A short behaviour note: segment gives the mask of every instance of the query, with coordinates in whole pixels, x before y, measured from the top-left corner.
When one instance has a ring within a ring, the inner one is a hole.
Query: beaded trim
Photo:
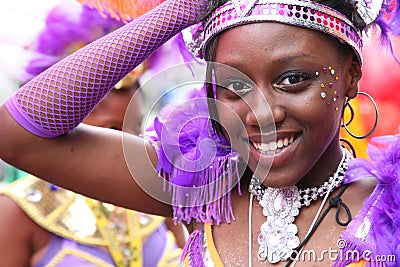
[[[343,156],[342,160],[334,174],[327,179],[323,184],[318,187],[307,188],[298,190],[300,196],[299,200],[302,208],[304,206],[309,206],[311,201],[317,200],[318,197],[324,196],[327,192],[329,188],[331,188],[331,192],[342,185],[344,179],[345,173],[348,167],[348,163],[353,157],[349,151],[343,147],[342,147]],[[266,190],[274,191],[274,188],[263,188],[260,181],[257,177],[253,176],[251,182],[249,186],[249,192],[255,196],[259,199],[264,194]]]
[[[329,177],[328,181],[325,181],[321,186],[317,187],[308,188],[299,190],[300,196],[301,197],[300,201],[303,206],[309,206],[311,201],[315,200],[319,197],[324,196],[327,192],[330,187],[332,191],[336,188],[340,187],[342,184],[344,179],[345,173],[348,167],[348,161],[353,157],[347,149],[342,148],[344,154],[343,157],[344,157],[343,162],[339,165],[337,170],[333,175]]]
[[[333,36],[337,38],[341,41],[350,45],[356,53],[361,64],[362,62],[361,50],[362,48],[362,34],[354,26],[344,15],[329,7],[311,1],[293,0],[233,0],[218,8],[211,14],[201,26],[197,26],[188,44],[189,49],[198,57],[203,58],[205,50],[209,41],[216,35],[224,30],[240,25],[265,21],[273,21],[307,28],[319,31]]]

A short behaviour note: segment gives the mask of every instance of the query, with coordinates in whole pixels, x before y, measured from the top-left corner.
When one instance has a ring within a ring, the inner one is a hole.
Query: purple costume
[[[86,202],[84,197],[67,190],[57,187],[35,177],[29,175],[6,186],[0,190],[0,194],[5,195],[12,199],[27,216],[35,223],[40,226],[51,234],[51,238],[44,254],[35,267],[56,266],[105,266],[110,267],[117,266],[109,250],[109,240],[102,233],[95,215],[98,208],[103,206],[97,201],[95,205],[91,206]],[[176,266],[181,250],[176,244],[173,235],[168,229],[162,217],[149,215],[132,211],[129,215],[136,218],[138,223],[132,223],[132,227],[136,228],[134,236],[127,233],[123,240],[118,239],[119,244],[130,242],[130,238],[135,239],[140,239],[141,263],[142,267],[167,266]],[[110,208],[110,212],[104,218],[107,222],[106,226],[111,229],[113,225],[119,225],[119,229],[122,233],[127,232],[128,221],[116,219],[116,214],[127,210]]]
[[[352,221],[342,235],[342,239],[346,241],[346,246],[339,256],[344,256],[333,266],[343,266],[353,261],[345,257],[351,252],[355,252],[362,257],[366,258],[367,262],[367,266],[398,266],[398,261],[400,258],[400,135],[393,136],[385,136],[373,138],[368,149],[368,153],[371,159],[370,162],[364,159],[353,159],[346,174],[346,182],[350,183],[364,178],[373,177],[377,178],[378,183],[373,193],[368,199],[358,214]],[[371,260],[369,263],[367,259]]]
[[[111,267],[115,266],[114,262],[109,252],[105,248],[83,244],[70,239],[68,239],[52,234],[51,240],[45,253],[41,260],[33,267],[45,267],[52,263],[51,266],[64,267],[78,266],[85,267],[95,266],[102,267]],[[167,245],[167,228],[163,223],[147,238],[145,243],[143,246],[143,267],[152,267],[157,266],[162,258]],[[53,265],[56,261],[57,265]]]
[[[149,12],[112,33],[94,42],[53,66],[22,87],[15,95],[6,102],[6,107],[19,124],[32,133],[45,138],[52,138],[69,132],[78,125],[112,87],[117,82],[145,59],[163,43],[186,28],[200,21],[203,14],[207,7],[207,1],[169,0]],[[215,134],[209,127],[208,117],[201,114],[206,109],[199,108],[180,115],[193,117],[200,112],[200,119],[187,125],[187,129],[180,135],[176,135],[173,122],[162,123],[156,120],[155,129],[162,144],[157,170],[176,185],[188,187],[180,188],[170,185],[174,202],[174,216],[176,220],[183,221],[195,220],[207,223],[229,223],[233,216],[229,193],[235,182],[238,158],[234,151],[225,148],[226,143]],[[379,182],[377,188],[360,213],[343,234],[343,238],[349,242],[350,248],[360,251],[371,250],[372,255],[376,256],[382,253],[399,255],[398,206],[399,143],[398,136],[386,139],[393,141],[379,153],[371,153],[372,164],[356,159],[347,173],[347,183],[368,175],[377,177]],[[305,4],[315,6],[311,1],[297,1],[296,12],[290,3],[267,3],[266,9],[253,9],[254,0],[241,5],[240,1],[234,1],[233,10],[237,11],[237,17],[227,16],[214,24],[209,22],[206,37],[210,39],[220,30],[226,30],[220,24],[237,19],[245,23],[252,23],[248,18],[241,19],[253,10],[260,13],[254,14],[254,22],[260,21],[257,16],[265,14],[274,15],[269,7],[281,5],[286,8],[278,9],[280,16],[278,20],[269,18],[263,20],[285,22],[290,17],[292,25],[296,18],[315,17],[322,20],[325,16],[335,22],[322,21],[321,25],[308,21],[301,21],[301,26],[310,26],[314,30],[321,30],[326,33],[335,33],[335,37],[353,47],[356,54],[361,58],[360,51],[362,43],[358,29],[339,29],[342,23],[350,25],[350,21],[342,15],[337,18],[328,16],[334,11],[328,8],[318,6],[316,10],[310,11],[309,6],[301,7]],[[199,160],[202,155],[205,137],[214,139],[218,145],[211,156],[214,160],[204,167]],[[393,23],[389,25],[384,23],[382,15],[375,22],[381,26],[384,39],[388,40],[388,31],[398,32],[399,17],[393,16]],[[181,151],[186,157],[173,157],[183,169],[176,169],[169,156]],[[200,166],[195,165],[195,169],[187,169],[186,160],[199,162]],[[337,261],[336,266],[347,266],[351,261]],[[200,240],[192,237],[190,244],[198,245]],[[373,23],[380,10],[380,6],[371,22],[365,20],[365,24]],[[198,187],[200,191],[188,192],[189,187]],[[213,183],[215,187],[204,188],[203,185]],[[379,262],[371,262],[371,266],[380,266]],[[360,14],[369,19],[370,14]],[[390,1],[384,1],[386,9]],[[200,102],[197,107],[207,106]],[[369,7],[364,3],[374,1],[358,1]],[[321,17],[320,10],[326,13]],[[325,27],[324,23],[334,26]],[[200,262],[194,266],[203,266]],[[219,10],[223,13],[225,6]],[[226,175],[229,179],[222,179]]]

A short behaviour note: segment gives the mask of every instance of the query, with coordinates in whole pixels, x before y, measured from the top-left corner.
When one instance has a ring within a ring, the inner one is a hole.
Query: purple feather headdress
[[[381,8],[375,20],[368,25],[370,27],[380,27],[380,43],[384,46],[388,48],[396,61],[400,64],[400,59],[398,59],[394,53],[392,45],[390,38],[390,34],[396,37],[400,35],[400,0],[384,0]],[[363,0],[366,2],[374,2],[370,0],[368,0]]]
[[[29,80],[63,58],[85,45],[93,41],[123,25],[123,23],[105,15],[100,15],[98,11],[73,1],[63,1],[52,9],[47,16],[45,22],[45,26],[33,44],[28,49],[34,51],[33,55],[26,66],[25,71]]]

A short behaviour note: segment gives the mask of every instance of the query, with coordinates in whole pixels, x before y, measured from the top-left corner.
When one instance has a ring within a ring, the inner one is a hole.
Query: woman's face
[[[103,99],[89,115],[84,121],[84,123],[105,128],[120,130],[136,135],[141,134],[141,125],[143,118],[143,100],[140,92],[134,93],[137,91],[132,90],[128,92],[120,92],[112,91],[103,98]],[[124,121],[128,106],[129,108],[129,120]]]
[[[322,183],[335,169],[341,156],[339,141],[340,120],[346,96],[353,98],[356,94],[359,72],[353,70],[356,65],[350,56],[340,56],[338,48],[342,47],[335,39],[319,32],[277,23],[256,23],[238,27],[225,31],[217,41],[215,62],[237,69],[241,74],[229,68],[215,67],[215,76],[218,84],[217,99],[221,102],[217,105],[219,118],[236,150],[240,153],[248,155],[248,164],[258,178],[264,179],[264,185],[277,187],[298,184],[301,179],[305,186]],[[238,115],[240,119],[236,121],[226,107]]]

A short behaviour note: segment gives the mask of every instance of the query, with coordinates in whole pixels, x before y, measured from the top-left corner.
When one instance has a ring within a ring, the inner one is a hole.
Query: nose
[[[251,97],[247,100],[249,108],[249,112],[247,113],[246,120],[246,125],[258,126],[262,128],[270,126],[271,124],[275,125],[283,121],[285,117],[285,113],[284,109],[280,104],[278,98],[271,93],[267,93],[266,90],[255,90]]]

